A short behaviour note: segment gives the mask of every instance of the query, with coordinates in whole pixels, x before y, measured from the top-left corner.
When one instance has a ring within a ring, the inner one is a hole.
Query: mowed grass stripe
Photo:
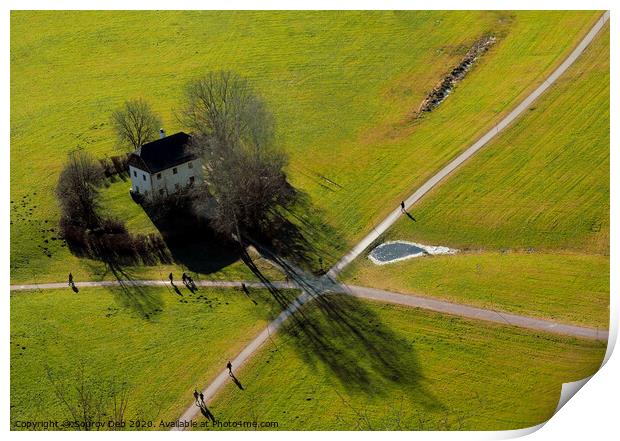
[[[427,243],[439,243],[464,248],[496,248],[570,249],[579,252],[608,255],[609,246],[609,24],[577,62],[531,109],[529,113],[480,152],[413,209],[415,223],[407,219],[400,220],[388,235],[392,237],[415,239]]]
[[[376,12],[309,13],[221,12],[21,12],[11,14],[11,199],[18,201],[27,196],[27,216],[11,216],[11,274],[14,281],[57,280],[68,266],[86,273],[93,272],[93,263],[77,260],[57,244],[44,243],[38,227],[44,223],[57,224],[58,211],[51,193],[66,152],[79,146],[98,156],[114,152],[113,134],[108,124],[109,113],[125,99],[142,95],[160,113],[169,132],[180,129],[171,109],[178,108],[184,82],[212,69],[227,68],[248,76],[276,114],[279,138],[291,157],[289,172],[292,183],[310,196],[319,225],[327,221],[336,233],[311,237],[318,249],[324,250],[326,265],[334,261],[407,193],[455,155],[509,109],[559,63],[599,16],[597,12]],[[408,117],[428,91],[459,59],[474,40],[489,31],[498,34],[500,41],[438,110],[418,124],[411,125]],[[322,176],[339,184],[343,188],[327,190]],[[149,229],[144,216],[140,221],[127,223]],[[45,256],[40,246],[48,246],[54,256]],[[137,211],[128,210],[128,216],[141,216]]]

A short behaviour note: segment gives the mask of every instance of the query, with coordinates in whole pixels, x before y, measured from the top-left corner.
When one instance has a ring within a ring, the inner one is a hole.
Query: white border
[[[163,1],[97,0],[81,1],[58,0],[18,1],[10,0],[3,3],[4,11],[0,31],[4,39],[2,76],[4,85],[2,90],[3,116],[1,126],[5,141],[1,154],[4,160],[0,162],[3,178],[0,185],[4,207],[0,219],[4,248],[0,257],[2,264],[2,281],[8,292],[10,266],[8,240],[9,235],[10,161],[9,147],[10,141],[9,63],[10,57],[10,9],[297,9],[503,9],[584,9],[611,10],[612,21],[619,10],[612,1],[538,0],[507,1],[500,2],[489,0],[470,0],[462,2],[439,0],[428,1],[384,0],[380,2],[364,0],[354,1],[323,0],[307,1],[278,1],[274,0],[256,1],[231,0],[224,2],[208,2],[192,0]],[[620,369],[618,357],[610,358],[617,337],[618,323],[618,278],[614,270],[616,261],[615,252],[611,254],[611,311],[610,338],[606,359],[607,364],[580,390],[578,399],[571,400],[540,430],[532,436],[537,440],[560,439],[608,439],[612,433],[618,433],[617,405],[620,383],[617,373]],[[618,170],[618,137],[617,132],[618,110],[618,93],[617,82],[619,77],[617,43],[620,39],[618,28],[614,24],[611,28],[611,119],[611,169]],[[390,432],[389,437],[405,439],[465,439],[469,440],[496,439],[524,435],[540,427],[511,432]],[[1,428],[7,432],[9,428],[9,323],[9,296],[7,291],[2,304],[4,323],[4,338],[0,339],[3,375]],[[617,250],[620,244],[615,233],[618,216],[618,181],[615,177],[615,173],[611,173],[611,250]],[[261,439],[314,438],[318,435],[311,432],[267,432],[250,435]],[[144,433],[115,433],[111,436],[156,438],[171,436],[166,432]],[[44,436],[54,438],[81,438],[84,434],[75,432],[59,434],[47,432]],[[244,433],[209,433],[212,438],[241,438]],[[40,435],[35,433],[11,432],[8,436],[27,439]],[[375,434],[362,432],[354,434],[356,438],[368,439]],[[334,438],[344,436],[337,432],[320,434],[321,437]],[[204,437],[205,433],[189,433],[179,436]],[[106,436],[110,433],[95,433],[95,437]]]

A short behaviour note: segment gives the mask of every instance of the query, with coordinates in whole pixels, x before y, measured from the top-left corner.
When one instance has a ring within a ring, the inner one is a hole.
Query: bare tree
[[[112,427],[116,429],[124,426],[125,420],[125,414],[129,400],[128,387],[127,382],[118,382],[114,380],[109,382],[109,386],[108,395],[111,402],[110,419],[113,423]]]
[[[99,195],[98,186],[103,182],[103,171],[101,166],[93,157],[83,150],[76,150],[69,153],[67,161],[59,177],[55,192],[60,204],[62,216],[70,220],[71,224],[87,227],[95,227],[99,221],[97,214],[99,206]]]
[[[137,149],[145,143],[156,138],[158,131],[161,126],[161,121],[151,110],[147,102],[141,99],[125,101],[123,108],[116,111],[112,114],[112,124],[116,132],[120,145],[124,148],[130,148]]]
[[[195,132],[192,141],[193,147],[202,158],[205,169],[205,183],[195,191],[197,212],[207,213],[216,229],[223,233],[236,235],[240,241],[242,230],[250,230],[267,226],[270,213],[292,200],[293,190],[287,183],[283,168],[286,163],[286,155],[275,147],[275,133],[273,119],[265,104],[253,91],[246,80],[231,72],[213,72],[191,83],[186,87],[186,102],[182,114],[182,121]],[[216,202],[215,207],[211,202],[214,198]]]
[[[128,388],[127,383],[123,382],[101,380],[91,377],[86,371],[84,363],[80,362],[72,375],[59,378],[49,366],[45,367],[47,378],[52,386],[53,392],[67,413],[67,417],[77,425],[76,429],[89,430],[103,428],[109,428],[114,429],[122,427],[128,402]]]
[[[203,77],[189,83],[186,88],[185,104],[180,118],[195,134],[206,135],[210,138],[227,145],[250,141],[259,146],[270,143],[274,132],[273,119],[263,102],[256,96],[246,80],[234,72],[226,71],[221,71],[210,73]]]

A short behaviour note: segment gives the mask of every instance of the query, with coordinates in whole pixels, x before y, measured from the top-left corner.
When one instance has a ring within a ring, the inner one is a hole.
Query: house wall
[[[138,193],[143,195],[148,191],[148,196],[152,196],[152,188],[151,177],[149,173],[133,166],[129,164],[129,171],[131,182],[131,188],[134,193]]]
[[[202,181],[202,168],[200,159],[196,159],[161,171],[151,175],[147,172],[145,172],[132,166],[129,167],[132,185],[132,191],[145,195],[145,191],[149,191],[147,197],[157,196],[171,194],[178,190],[190,184],[190,178],[194,176],[194,183],[197,184]]]

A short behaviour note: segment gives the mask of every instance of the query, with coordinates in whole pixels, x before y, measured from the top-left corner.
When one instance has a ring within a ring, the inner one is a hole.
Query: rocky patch
[[[448,95],[452,92],[457,83],[464,79],[467,73],[475,63],[496,41],[496,37],[491,35],[481,38],[475,42],[458,65],[451,70],[441,81],[427,96],[421,104],[416,113],[416,117],[426,112],[430,112],[446,99]]]

